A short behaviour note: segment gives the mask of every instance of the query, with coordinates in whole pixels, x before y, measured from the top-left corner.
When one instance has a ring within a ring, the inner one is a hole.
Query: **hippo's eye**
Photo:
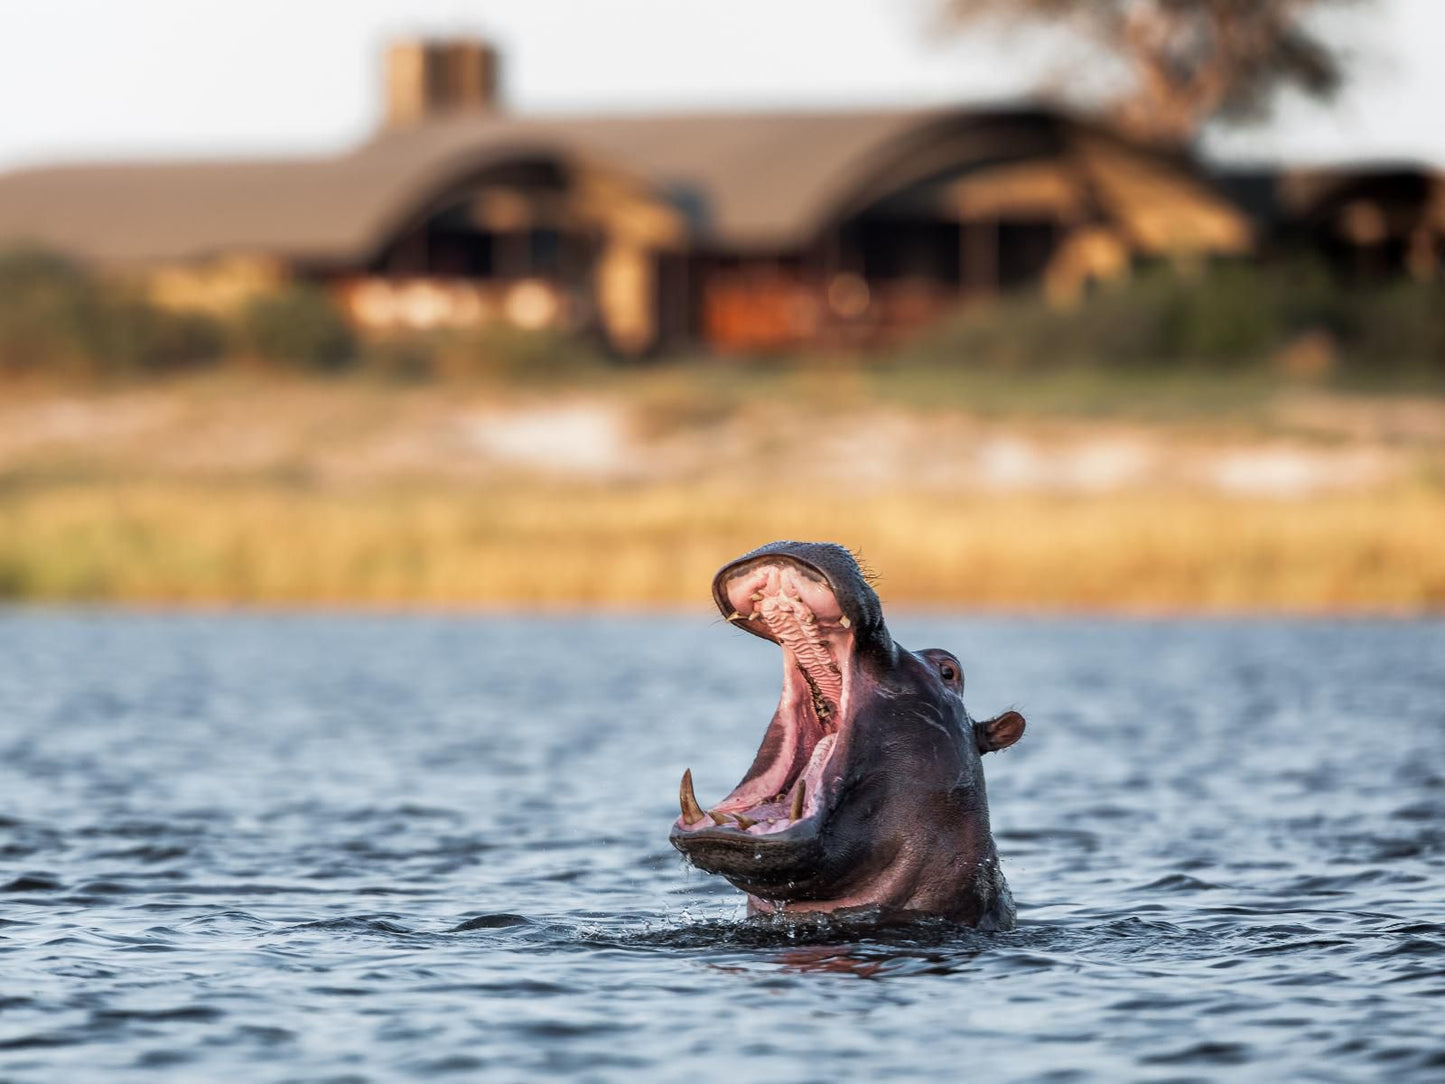
[[[957,668],[952,662],[946,661],[942,661],[939,665],[939,672],[941,677],[948,682],[956,682],[960,676]]]

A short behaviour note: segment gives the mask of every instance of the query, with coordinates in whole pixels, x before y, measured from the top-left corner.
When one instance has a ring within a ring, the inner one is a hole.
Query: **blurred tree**
[[[1074,31],[1120,63],[1125,86],[1112,102],[1120,122],[1142,136],[1177,141],[1192,139],[1206,121],[1215,118],[1239,121],[1259,119],[1266,114],[1275,91],[1290,86],[1318,98],[1329,98],[1342,83],[1342,50],[1324,40],[1305,18],[1323,8],[1356,4],[1360,0],[941,0],[946,22],[956,26],[978,24],[1025,25]]]

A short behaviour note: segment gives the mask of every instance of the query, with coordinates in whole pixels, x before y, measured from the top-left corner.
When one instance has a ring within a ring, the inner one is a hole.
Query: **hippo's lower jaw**
[[[705,811],[694,796],[690,771],[684,774],[680,794],[681,813],[673,825],[670,840],[698,868],[723,875],[744,891],[763,899],[807,894],[808,874],[825,865],[818,835],[839,788],[849,733],[850,693],[857,680],[853,626],[824,574],[800,560],[774,557],[734,567],[719,586],[732,610],[730,620],[780,644],[784,658],[784,679],[780,704],[750,771],[725,799]]]

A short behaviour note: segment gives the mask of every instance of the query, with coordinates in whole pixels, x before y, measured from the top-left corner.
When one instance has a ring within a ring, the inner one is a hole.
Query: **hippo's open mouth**
[[[850,687],[853,677],[854,629],[825,573],[799,559],[770,555],[726,569],[714,585],[716,600],[730,622],[781,645],[784,659],[784,681],[779,707],[747,776],[721,802],[705,810],[695,798],[690,771],[684,773],[680,794],[681,813],[673,825],[672,841],[706,869],[710,842],[729,851],[728,842],[753,846],[775,842],[796,842],[801,835],[812,835],[836,790],[842,746],[846,743]]]
[[[698,804],[688,772],[681,783],[681,814],[672,824],[669,840],[698,869],[720,875],[747,894],[750,914],[876,909],[937,915],[988,928],[1011,928],[1015,913],[991,835],[981,757],[1017,742],[1025,722],[1015,710],[984,721],[971,718],[963,703],[964,674],[959,658],[940,648],[911,652],[892,641],[877,594],[854,554],[833,543],[776,541],[724,565],[713,579],[713,598],[727,621],[782,648],[784,677],[781,701],[746,777],[720,802],[709,808]]]

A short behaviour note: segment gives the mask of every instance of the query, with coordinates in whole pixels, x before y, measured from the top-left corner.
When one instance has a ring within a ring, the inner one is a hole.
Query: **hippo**
[[[1000,865],[991,831],[981,756],[1014,745],[1026,728],[1022,715],[1011,710],[986,721],[975,721],[963,707],[964,672],[958,658],[943,649],[910,651],[892,641],[879,599],[851,552],[838,544],[782,541],[767,544],[723,566],[714,577],[713,596],[726,621],[782,647],[783,685],[780,701],[750,769],[726,798],[706,810],[696,799],[690,768],[682,777],[679,814],[669,840],[697,868],[720,875],[747,894],[750,914],[824,912],[935,916],[984,929],[1012,929],[1016,910]]]

